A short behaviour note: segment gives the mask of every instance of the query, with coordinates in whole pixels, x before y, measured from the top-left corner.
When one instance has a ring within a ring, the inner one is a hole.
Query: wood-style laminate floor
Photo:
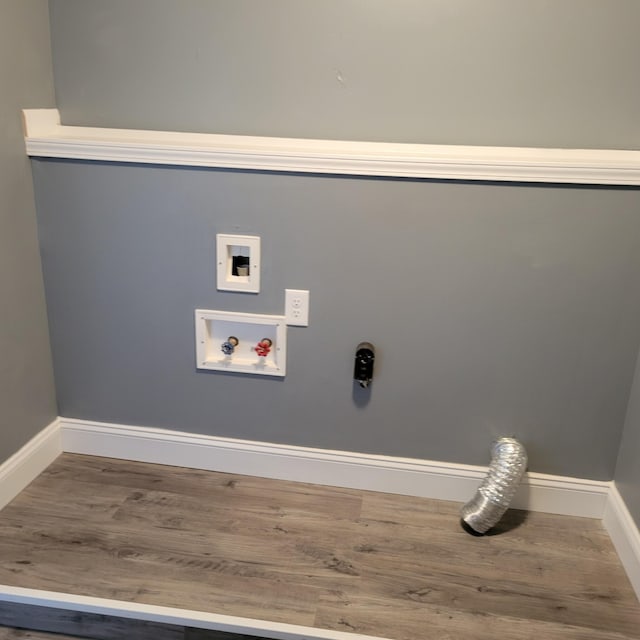
[[[459,528],[459,504],[439,501],[68,454],[64,454],[0,513],[0,583],[11,585],[219,613],[371,635],[396,640],[436,639],[495,640],[620,640],[640,637],[640,607],[602,524],[598,520],[510,511],[492,536],[472,537]]]

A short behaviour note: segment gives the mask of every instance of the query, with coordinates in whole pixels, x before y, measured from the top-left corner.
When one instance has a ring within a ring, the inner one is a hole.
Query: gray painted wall
[[[640,85],[637,81],[637,62],[640,58],[640,4],[635,0],[396,0],[269,0],[101,0],[50,0],[57,99],[64,123],[137,128],[284,136],[515,146],[639,148]]]
[[[342,178],[48,161],[34,162],[41,239],[61,414],[70,416],[285,443],[486,464],[490,439],[512,433],[528,444],[532,470],[601,479],[612,478],[640,339],[640,190]],[[640,85],[634,81],[640,45],[636,35],[640,6],[635,0],[489,1],[329,0],[321,2],[275,1],[50,0],[54,68],[58,104],[64,123],[268,135],[469,144],[640,148]],[[194,359],[193,308],[281,313],[284,287],[311,289],[311,327],[289,329],[289,374],[285,380],[196,372]],[[258,296],[215,291],[215,232],[259,234],[264,242],[263,291]],[[377,376],[369,397],[352,387],[352,349],[365,338],[378,345]]]
[[[40,260],[39,256],[33,190],[29,161],[25,153],[20,109],[53,106],[53,84],[49,38],[48,10],[46,0],[0,0],[0,129],[2,136],[0,147],[0,298],[2,310],[0,324],[0,460],[4,460],[57,415],[55,399]]]
[[[639,358],[629,403],[624,432],[621,444],[615,478],[617,486],[638,527],[640,527],[640,358]]]
[[[640,190],[340,178],[39,160],[34,166],[41,239],[61,415],[292,444],[482,464],[488,461],[488,445],[495,435],[516,434],[529,446],[532,470],[600,479],[612,478],[640,336]],[[286,287],[311,290],[311,327],[289,329],[289,370],[285,380],[195,371],[193,311],[196,307],[281,314]],[[218,292],[215,288],[215,233],[260,234],[263,244],[263,290],[259,295]],[[365,338],[378,346],[376,378],[369,396],[352,388],[353,348]]]

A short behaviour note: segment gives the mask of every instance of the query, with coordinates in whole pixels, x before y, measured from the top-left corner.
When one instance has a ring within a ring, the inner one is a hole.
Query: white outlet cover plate
[[[309,326],[309,290],[301,290],[285,289],[285,316],[286,324],[292,326]]]

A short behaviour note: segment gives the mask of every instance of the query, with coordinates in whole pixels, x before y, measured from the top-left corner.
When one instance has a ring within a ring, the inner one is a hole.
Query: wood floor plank
[[[471,537],[459,527],[459,504],[386,494],[348,490],[84,456],[65,454],[0,513],[0,582],[13,585],[362,633],[392,640],[415,638],[515,639],[640,640],[640,606],[600,521],[511,511],[490,536]],[[189,630],[189,640],[210,640],[204,631]],[[217,631],[214,640],[228,640]]]
[[[393,619],[392,637],[396,640],[457,640],[469,638],[476,640],[560,640],[625,640],[638,637],[609,631],[603,628],[597,629],[568,625],[562,622],[549,622],[530,620],[526,616],[512,617],[500,616],[480,610],[470,611],[444,606],[405,602],[401,603],[369,597],[354,597],[339,605],[331,604],[320,606],[316,623],[318,627],[375,636],[380,635],[380,631],[389,629],[389,621]]]
[[[54,590],[59,590],[55,584],[68,579],[61,575],[59,567],[75,566],[74,588],[94,589],[96,582],[125,585],[125,575],[134,574],[134,586],[143,582],[157,585],[167,573],[174,580],[223,592],[234,582],[241,588],[240,580],[249,580],[257,584],[266,581],[287,585],[298,602],[297,611],[303,602],[315,601],[316,594],[312,587],[336,588],[351,576],[337,558],[335,546],[326,542],[300,539],[291,540],[285,533],[276,533],[277,540],[270,542],[263,536],[254,537],[217,531],[212,535],[189,536],[178,530],[156,530],[146,526],[133,536],[127,531],[113,530],[103,527],[98,531],[89,530],[83,522],[73,526],[63,521],[49,519],[49,526],[44,530],[24,525],[20,532],[20,541],[0,537],[0,581],[10,581],[25,586],[38,575]],[[140,594],[132,589],[127,598],[137,600]],[[279,590],[283,596],[285,588],[281,586]],[[282,563],[283,556],[287,558],[287,564]]]
[[[15,567],[8,561],[0,563],[0,583],[21,587],[75,593],[96,597],[204,611],[312,626],[319,593],[314,588],[293,584],[281,583],[249,573],[239,564],[229,561],[221,561],[211,568],[201,559],[181,560],[165,565],[151,562],[142,563],[134,556],[116,557],[107,562],[102,554],[85,553],[80,557],[72,550],[63,550],[49,547],[46,552],[35,552],[27,557],[29,563]],[[23,548],[5,545],[0,550],[0,555],[9,554],[22,559],[29,553]]]
[[[223,504],[230,499],[238,509],[271,508],[277,511],[285,505],[288,510],[308,512],[313,507],[316,514],[331,517],[352,517],[359,514],[362,498],[361,492],[340,488],[331,488],[305,483],[294,483],[270,479],[256,478],[246,475],[216,473],[170,466],[153,464],[143,465],[130,461],[89,456],[78,456],[72,459],[63,455],[34,482],[46,485],[52,479],[68,478],[75,483],[82,482],[123,487],[137,491],[155,491],[177,494],[189,498],[203,498],[205,504],[209,502]]]
[[[501,575],[507,574],[512,577],[519,577],[527,583],[547,587],[551,584],[574,590],[584,584],[596,583],[600,589],[626,583],[624,572],[618,561],[611,556],[598,553],[566,554],[559,552],[551,542],[544,545],[513,544],[504,540],[489,537],[477,538],[469,536],[461,530],[448,533],[442,532],[423,538],[417,530],[410,531],[405,528],[400,532],[397,526],[382,525],[368,527],[353,539],[355,543],[353,550],[358,563],[376,564],[381,568],[392,572],[395,564],[401,571],[405,566],[418,572],[431,570],[449,571],[456,570],[476,577],[480,580],[491,580]],[[632,595],[631,591],[625,588],[626,593]]]

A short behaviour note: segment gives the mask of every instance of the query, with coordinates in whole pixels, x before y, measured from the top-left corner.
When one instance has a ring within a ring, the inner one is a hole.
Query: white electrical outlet
[[[285,320],[287,325],[300,326],[309,326],[309,290],[297,290],[285,289]]]

